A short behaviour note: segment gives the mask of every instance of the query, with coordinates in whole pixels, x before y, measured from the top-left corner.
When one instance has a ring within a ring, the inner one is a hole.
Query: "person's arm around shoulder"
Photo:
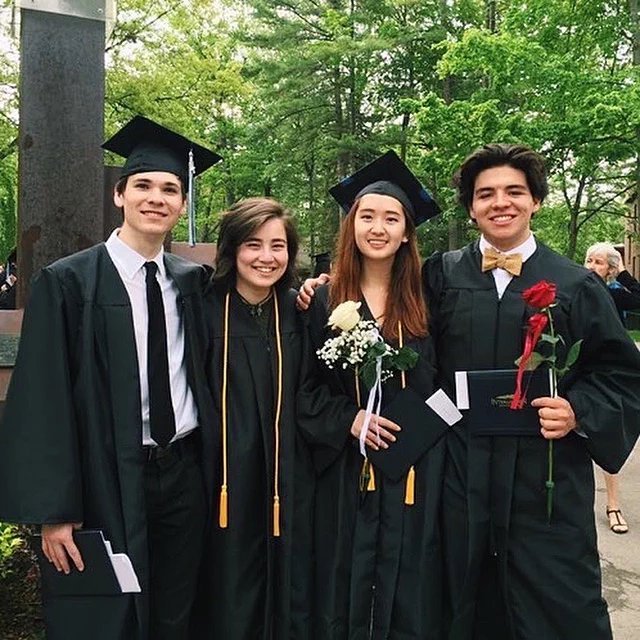
[[[307,278],[300,287],[296,301],[297,308],[301,311],[307,311],[311,304],[313,297],[318,286],[329,283],[331,279],[328,274],[321,274],[316,278]]]

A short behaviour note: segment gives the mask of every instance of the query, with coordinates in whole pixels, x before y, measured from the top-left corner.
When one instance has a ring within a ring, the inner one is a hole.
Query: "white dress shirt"
[[[533,233],[532,232],[524,243],[506,252],[502,252],[494,247],[481,235],[479,243],[479,248],[483,256],[487,248],[490,247],[496,251],[505,255],[510,255],[516,253],[521,254],[523,264],[527,259],[531,257],[536,250],[537,246]],[[504,292],[514,276],[503,268],[496,267],[492,271],[496,287],[498,298],[501,299]]]
[[[198,426],[198,418],[197,409],[193,395],[187,381],[185,354],[185,335],[183,318],[179,308],[179,293],[178,288],[166,271],[163,258],[164,252],[162,248],[152,261],[158,265],[157,278],[161,289],[165,314],[171,397],[175,416],[176,434],[173,441],[181,438]],[[149,416],[149,393],[147,369],[147,350],[148,316],[144,264],[148,260],[126,244],[118,237],[119,229],[115,229],[106,242],[106,248],[120,276],[128,294],[131,304],[139,372],[142,416],[142,433],[143,445],[156,445],[150,435]]]

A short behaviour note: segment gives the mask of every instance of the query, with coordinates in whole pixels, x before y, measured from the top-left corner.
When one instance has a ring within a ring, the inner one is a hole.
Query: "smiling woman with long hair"
[[[359,441],[366,418],[367,390],[354,367],[329,367],[321,360],[318,365],[322,379],[329,385],[336,399],[347,397],[361,409],[349,429],[325,425],[323,433],[315,433],[314,458],[318,474],[315,517],[315,638],[338,640],[357,638],[408,638],[439,639],[444,637],[443,578],[438,514],[444,459],[444,441],[440,441],[424,454],[417,454],[399,479],[389,477],[361,454]],[[410,347],[418,354],[417,363],[409,371],[396,371],[383,384],[383,405],[393,401],[404,387],[409,387],[425,400],[434,392],[435,355],[427,327],[428,312],[422,286],[416,236],[416,226],[439,211],[426,192],[396,155],[387,153],[331,191],[347,213],[339,233],[330,285],[317,288],[309,313],[310,339],[317,350],[336,335],[326,323],[332,311],[344,301],[360,302],[361,318],[375,323],[383,339],[394,348]],[[375,417],[362,440],[369,451],[397,447],[398,425],[382,416]]]

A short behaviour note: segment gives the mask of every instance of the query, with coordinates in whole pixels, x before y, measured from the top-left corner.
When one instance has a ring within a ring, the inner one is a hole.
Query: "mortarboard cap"
[[[333,187],[329,191],[332,196],[339,204],[345,213],[349,212],[355,201],[360,197],[369,193],[386,195],[396,198],[404,207],[412,217],[416,226],[440,213],[440,209],[434,200],[396,153],[390,150]]]
[[[198,175],[221,160],[219,155],[149,119],[142,116],[136,116],[101,146],[127,159],[122,169],[121,178],[146,171],[167,171],[181,178],[186,188],[189,171],[189,152],[193,151],[194,175]]]
[[[179,177],[188,193],[189,205],[189,243],[193,246],[195,242],[195,211],[193,178],[206,170],[221,160],[221,156],[175,132],[143,116],[136,116],[101,146],[105,149],[126,158],[120,177],[127,177],[139,173],[155,171],[166,171]]]
[[[394,433],[396,441],[389,445],[388,449],[371,450],[367,448],[367,456],[388,478],[394,481],[398,481],[408,472],[409,468],[447,432],[449,425],[439,414],[426,404],[424,399],[411,388],[407,387],[397,393],[389,405],[383,408],[380,414],[401,426],[401,431]],[[368,427],[374,431],[373,427]]]

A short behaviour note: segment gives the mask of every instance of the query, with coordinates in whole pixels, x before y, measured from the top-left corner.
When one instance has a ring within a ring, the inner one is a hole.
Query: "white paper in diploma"
[[[110,541],[106,540],[103,535],[103,540],[122,593],[141,593],[141,588],[139,582],[131,561],[127,554],[123,553],[114,553],[112,549]]]
[[[450,426],[458,422],[462,417],[462,415],[448,396],[442,389],[439,389],[426,400],[426,404],[446,422]]]

